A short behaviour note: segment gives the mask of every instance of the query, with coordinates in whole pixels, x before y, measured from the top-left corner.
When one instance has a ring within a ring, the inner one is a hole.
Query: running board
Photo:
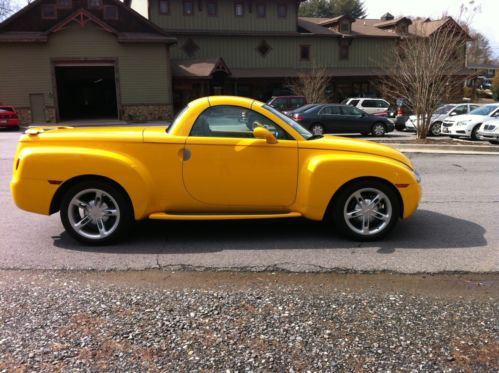
[[[279,213],[201,213],[154,213],[149,215],[149,219],[158,220],[236,220],[259,219],[294,218],[303,216],[299,212]]]

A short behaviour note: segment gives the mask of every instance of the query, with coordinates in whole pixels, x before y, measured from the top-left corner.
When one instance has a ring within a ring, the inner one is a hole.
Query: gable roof
[[[52,4],[56,5],[56,0],[37,0],[25,7],[0,24],[0,42],[46,42],[49,34],[60,31],[70,24],[75,22],[83,26],[90,22],[107,32],[115,34],[120,41],[139,42],[156,42],[168,44],[174,44],[176,39],[167,35],[163,30],[118,0],[101,0],[103,6],[99,8],[88,8],[88,0],[71,0],[71,8],[57,8],[57,19],[42,19],[42,5]],[[104,19],[103,15],[105,6],[116,6],[118,13],[118,20]]]

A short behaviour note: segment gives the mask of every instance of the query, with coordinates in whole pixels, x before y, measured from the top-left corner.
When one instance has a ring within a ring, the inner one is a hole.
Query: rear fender
[[[92,149],[76,147],[33,147],[22,149],[18,154],[20,160],[19,168],[14,174],[14,179],[35,181],[39,188],[44,188],[39,195],[46,198],[38,203],[38,208],[44,211],[33,211],[45,214],[49,213],[52,200],[57,190],[64,187],[66,183],[75,178],[87,175],[104,177],[113,181],[120,185],[128,195],[132,203],[136,219],[143,218],[147,212],[152,186],[152,179],[150,174],[142,163],[135,158],[125,154],[99,149]]]

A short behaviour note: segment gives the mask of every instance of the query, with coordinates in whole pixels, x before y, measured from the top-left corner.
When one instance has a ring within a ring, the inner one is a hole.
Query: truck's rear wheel
[[[133,210],[127,197],[122,191],[107,183],[100,181],[90,181],[80,183],[70,188],[65,194],[62,200],[60,211],[61,220],[66,230],[72,237],[81,242],[92,245],[103,245],[112,243],[123,237],[128,230],[133,221]]]
[[[360,180],[349,185],[340,191],[334,200],[331,212],[333,222],[335,223],[338,230],[343,234],[358,241],[373,241],[384,237],[395,225],[399,217],[401,207],[398,197],[391,187],[382,182],[374,180],[364,181]]]

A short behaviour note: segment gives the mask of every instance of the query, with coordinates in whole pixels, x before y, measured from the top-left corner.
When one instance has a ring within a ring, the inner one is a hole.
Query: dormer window
[[[409,25],[407,23],[403,22],[399,24],[397,29],[398,33],[402,34],[406,34],[408,33],[408,29]]]
[[[256,11],[257,17],[261,18],[265,18],[266,16],[266,4],[264,3],[257,3],[256,6]]]
[[[118,9],[116,6],[112,5],[106,6],[108,5],[104,6],[103,17],[104,19],[109,20],[118,20]]]
[[[88,8],[94,8],[92,9],[101,8],[102,6],[102,0],[88,0]]]
[[[55,4],[43,4],[41,10],[41,15],[42,19],[57,19],[57,12]]]
[[[351,23],[347,19],[343,19],[340,23],[339,28],[339,32],[342,33],[346,34],[351,32]]]
[[[186,16],[192,16],[194,13],[194,4],[193,0],[184,0],[183,3],[183,14]]]
[[[236,2],[234,5],[234,13],[236,17],[243,17],[244,15],[244,3],[242,2]]]
[[[169,0],[160,0],[159,3],[159,13],[163,15],[169,15],[170,13],[170,4]]]
[[[217,6],[217,1],[215,0],[208,0],[207,5],[207,12],[208,16],[217,16],[218,11]]]
[[[72,8],[72,0],[56,0],[57,8],[64,9],[68,9]]]

